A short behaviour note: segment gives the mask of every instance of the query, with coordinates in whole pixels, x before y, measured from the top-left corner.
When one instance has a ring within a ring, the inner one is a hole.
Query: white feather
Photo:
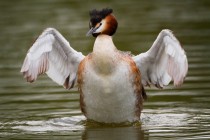
[[[171,80],[173,80],[175,86],[181,85],[187,73],[188,69],[188,65],[187,58],[185,52],[181,46],[179,42],[170,30],[165,29],[161,31],[157,38],[150,49],[146,52],[133,57],[133,58],[137,65],[140,70],[142,77],[142,82],[144,85],[148,85],[152,84],[157,86],[157,87],[161,88],[164,86],[169,84]]]
[[[31,82],[35,81],[40,74],[45,73],[54,81],[60,85],[64,85],[65,82],[67,82],[66,88],[70,88],[74,86],[74,82],[77,77],[77,72],[78,66],[81,61],[84,57],[81,53],[76,51],[72,48],[71,47],[68,41],[55,29],[51,28],[47,28],[37,39],[29,50],[27,54],[21,69],[21,71],[24,75],[24,76],[27,80],[27,81]],[[71,78],[67,79],[67,77]]]

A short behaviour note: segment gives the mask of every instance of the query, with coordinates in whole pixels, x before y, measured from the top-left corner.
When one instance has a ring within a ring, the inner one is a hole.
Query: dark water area
[[[108,140],[159,139],[210,139],[210,1],[206,0],[179,0],[175,1],[163,0],[140,1],[140,0],[127,1],[107,0],[109,1],[71,0],[18,0],[14,1],[10,0],[1,0],[0,3],[0,113],[0,139],[61,139]],[[39,34],[47,27],[53,27],[59,30],[71,44],[74,49],[81,52],[85,55],[92,51],[92,47],[94,42],[94,38],[84,36],[88,30],[89,14],[89,9],[98,8],[110,7],[114,9],[114,13],[117,18],[119,23],[119,27],[114,39],[115,44],[119,50],[130,51],[134,54],[138,54],[149,49],[158,34],[162,29],[167,28],[171,29],[180,41],[187,54],[189,65],[189,71],[183,86],[175,89],[172,84],[167,87],[163,90],[152,88],[146,88],[148,99],[144,104],[144,109],[141,118],[141,125],[129,126],[104,126],[87,123],[80,110],[79,103],[79,94],[76,88],[69,91],[51,81],[46,75],[40,76],[38,80],[32,84],[27,83],[20,73],[20,68],[28,49]]]

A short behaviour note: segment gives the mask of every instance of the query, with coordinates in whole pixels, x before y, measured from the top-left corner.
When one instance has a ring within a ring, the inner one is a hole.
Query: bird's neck
[[[100,35],[96,38],[93,49],[93,55],[92,53],[93,59],[93,60],[95,67],[99,72],[104,73],[111,73],[114,68],[116,64],[115,64],[117,60],[116,61],[117,54],[117,50],[114,44],[111,36],[105,35]]]
[[[116,51],[116,48],[113,42],[112,37],[108,35],[102,35],[104,34],[100,35],[96,38],[93,49],[93,53],[98,53],[102,54],[100,53],[105,54],[110,54],[110,52]]]

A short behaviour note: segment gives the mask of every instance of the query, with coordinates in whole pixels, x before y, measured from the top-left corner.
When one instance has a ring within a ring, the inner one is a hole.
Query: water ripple
[[[71,117],[57,118],[48,120],[46,121],[30,121],[16,122],[12,122],[11,124],[16,126],[11,127],[13,128],[11,129],[17,129],[25,131],[37,132],[42,133],[49,131],[73,131],[84,130],[84,126],[81,122],[85,120],[84,116],[73,116]]]

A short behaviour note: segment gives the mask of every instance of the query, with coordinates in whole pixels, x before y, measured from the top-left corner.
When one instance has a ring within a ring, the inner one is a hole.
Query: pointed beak
[[[92,34],[97,32],[98,33],[97,31],[98,29],[102,24],[100,24],[102,23],[98,24],[94,27],[90,27],[92,28],[87,32],[86,36],[88,36],[92,35]]]
[[[93,28],[93,27],[87,32],[86,36],[90,36],[91,35],[95,32],[97,28]]]

